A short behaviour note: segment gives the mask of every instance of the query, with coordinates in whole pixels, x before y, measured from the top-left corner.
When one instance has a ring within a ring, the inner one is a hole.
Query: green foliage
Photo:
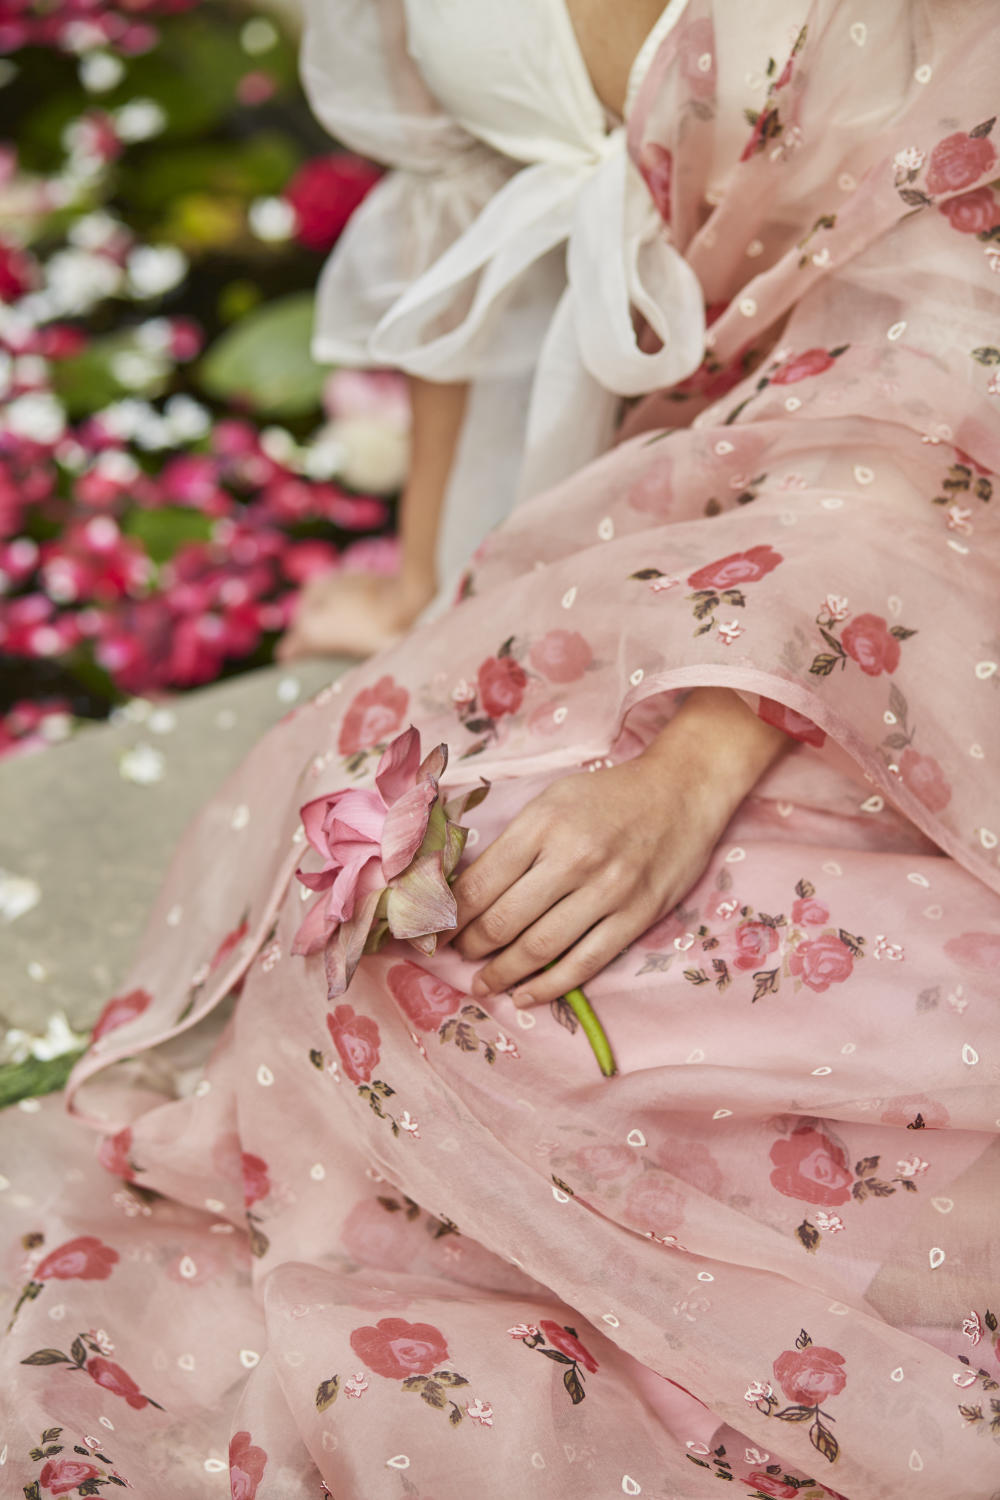
[[[310,292],[291,293],[246,315],[239,324],[221,335],[201,362],[198,373],[205,393],[221,401],[245,403],[257,414],[278,418],[293,418],[311,412],[319,402],[325,374],[310,355],[314,298]]]

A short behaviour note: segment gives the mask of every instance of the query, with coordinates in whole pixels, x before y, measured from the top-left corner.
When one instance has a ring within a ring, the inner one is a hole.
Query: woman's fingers
[[[453,887],[458,907],[455,946],[463,956],[474,959],[494,950],[502,940],[497,935],[500,924],[489,913],[494,906],[532,867],[538,852],[537,834],[520,814],[477,859],[460,874]]]
[[[546,965],[555,961],[607,914],[607,904],[594,889],[585,889],[566,896],[548,909],[490,961],[480,972],[471,988],[474,994],[497,993],[509,989],[545,969]]]
[[[548,1003],[565,995],[572,989],[583,986],[616,958],[634,935],[634,922],[616,912],[593,926],[549,969],[534,975],[512,993],[514,1001],[520,1007]]]
[[[455,945],[463,957],[474,962],[508,948],[575,887],[576,882],[571,871],[551,861],[538,860],[513,881],[486,910],[468,924]],[[561,952],[566,947],[564,943],[554,951]]]

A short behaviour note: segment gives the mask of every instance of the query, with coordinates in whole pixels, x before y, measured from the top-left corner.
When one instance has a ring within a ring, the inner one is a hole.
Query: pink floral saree
[[[3,1120],[4,1260],[12,1317],[4,1349],[3,1494],[144,1496],[364,1500],[745,1496],[808,1500],[992,1500],[1000,1486],[1000,1401],[997,1131],[1000,1127],[1000,804],[996,771],[1000,641],[995,475],[1000,468],[1000,240],[995,19],[990,5],[816,0],[787,57],[768,63],[769,91],[721,202],[704,201],[714,128],[713,4],[693,0],[652,66],[629,121],[631,153],[710,304],[710,349],[697,376],[633,411],[621,446],[509,520],[472,562],[455,609],[299,708],[265,738],[184,837],[125,991],[110,1002],[68,1090],[72,1121],[55,1101],[29,1101]],[[549,780],[635,755],[695,684],[727,685],[796,743],[742,805],[695,890],[587,988],[618,1054],[619,1076],[605,1080],[565,1010],[517,1013],[506,996],[482,1005],[469,997],[472,970],[446,945],[429,958],[394,943],[362,961],[346,994],[328,1005],[322,959],[290,952],[303,915],[301,806],[326,791],[371,784],[381,748],[410,722],[449,747],[448,792],[492,784],[468,822],[479,849]]]

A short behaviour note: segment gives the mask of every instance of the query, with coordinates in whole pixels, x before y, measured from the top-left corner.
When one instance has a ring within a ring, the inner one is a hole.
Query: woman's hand
[[[472,988],[477,995],[511,990],[518,1005],[544,1004],[589,981],[637,937],[681,900],[701,876],[722,832],[741,799],[787,742],[781,732],[761,722],[733,692],[712,688],[696,690],[641,757],[614,767],[565,777],[532,800],[455,884],[460,929],[454,947],[469,961],[490,957]]]
[[[331,655],[366,657],[390,645],[410,627],[434,594],[433,576],[405,583],[396,576],[355,573],[334,573],[311,579],[302,590],[292,624],[278,645],[276,656],[286,662],[302,656]]]

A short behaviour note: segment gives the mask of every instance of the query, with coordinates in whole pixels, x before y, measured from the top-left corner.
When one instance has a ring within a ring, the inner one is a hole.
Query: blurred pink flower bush
[[[312,291],[322,258],[379,174],[368,162],[330,149],[312,122],[297,86],[294,49],[268,16],[228,9],[190,0],[0,0],[0,103],[5,118],[18,119],[18,147],[0,140],[0,680],[0,755],[40,748],[69,734],[75,716],[100,717],[133,695],[170,694],[268,660],[301,586],[317,573],[336,568],[394,570],[393,502],[405,471],[407,431],[406,387],[394,374],[319,371],[308,354]]]

